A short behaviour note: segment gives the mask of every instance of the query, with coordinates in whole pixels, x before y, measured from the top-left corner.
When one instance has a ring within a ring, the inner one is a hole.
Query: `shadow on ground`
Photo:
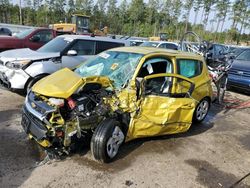
[[[198,124],[193,124],[187,132],[183,133],[163,136],[146,138],[137,139],[124,144],[122,146],[119,151],[118,156],[111,163],[107,164],[103,164],[84,156],[89,151],[89,147],[85,148],[80,153],[79,151],[71,155],[74,161],[81,165],[87,166],[93,169],[102,171],[115,172],[123,170],[131,166],[138,156],[147,153],[158,153],[160,154],[166,152],[171,152],[175,155],[179,155],[179,150],[185,146],[185,137],[191,137],[196,135],[201,134],[212,128],[214,124],[208,115],[206,122]],[[143,144],[143,148],[139,148],[142,146]]]
[[[36,162],[40,160],[40,151],[36,143],[28,140],[26,135],[22,131],[20,125],[20,118],[18,118],[20,110],[16,109],[14,110],[0,111],[0,172],[0,184],[4,187],[8,186],[9,187],[17,187],[21,185],[28,178],[35,167],[36,166]]]
[[[206,187],[213,188],[221,187],[234,188],[246,188],[249,187],[241,182],[237,183],[239,184],[235,184],[239,179],[234,175],[229,172],[224,172],[220,170],[208,162],[207,161],[192,159],[191,159],[184,161],[188,164],[192,166],[196,169],[198,174],[196,178],[197,181],[202,185]]]

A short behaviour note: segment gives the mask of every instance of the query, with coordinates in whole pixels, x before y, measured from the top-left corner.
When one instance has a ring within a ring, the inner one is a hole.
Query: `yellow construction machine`
[[[98,30],[94,30],[94,32],[91,32],[90,27],[90,16],[88,16],[80,14],[73,14],[72,16],[71,23],[60,23],[52,24],[51,23],[50,28],[58,31],[70,32],[74,34],[88,34],[92,33],[96,35],[107,35],[108,31],[107,27],[102,28],[104,29]]]

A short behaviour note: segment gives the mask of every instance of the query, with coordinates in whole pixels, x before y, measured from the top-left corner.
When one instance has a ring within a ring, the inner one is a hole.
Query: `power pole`
[[[22,25],[23,24],[22,19],[22,13],[21,0],[19,0],[19,15],[20,25]]]

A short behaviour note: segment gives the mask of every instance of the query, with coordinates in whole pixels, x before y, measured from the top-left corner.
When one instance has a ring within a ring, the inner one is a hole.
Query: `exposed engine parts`
[[[108,98],[112,92],[102,88],[100,84],[86,84],[85,87],[81,88],[68,99],[48,98],[44,96],[39,96],[32,92],[28,94],[24,110],[25,114],[23,118],[23,126],[30,125],[28,134],[31,133],[37,140],[42,145],[44,141],[49,143],[48,151],[58,154],[68,153],[73,148],[75,143],[82,138],[91,135],[100,121],[111,115],[110,110],[108,105],[104,103],[104,98]],[[30,113],[26,110],[27,106],[35,109],[36,113],[35,115]],[[38,131],[37,126],[33,126],[34,121],[40,125],[40,129]]]

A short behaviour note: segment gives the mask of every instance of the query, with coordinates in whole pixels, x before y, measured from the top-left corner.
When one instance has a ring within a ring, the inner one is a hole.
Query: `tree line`
[[[250,41],[250,34],[245,34],[250,28],[250,0],[162,0],[150,0],[146,1],[140,0],[122,0],[118,2],[117,0],[27,0],[21,0],[21,11],[19,5],[11,4],[10,0],[0,0],[0,22],[4,23],[19,24],[34,26],[44,26],[66,20],[70,21],[70,17],[74,12],[91,16],[91,30],[98,29],[108,26],[110,34],[116,34],[147,37],[156,35],[163,32],[168,34],[170,40],[179,40],[181,36],[185,31],[192,30],[199,34],[203,39],[221,42]],[[232,24],[229,29],[225,29],[225,24],[230,19]],[[195,13],[194,20],[191,21],[191,12]],[[212,26],[209,29],[208,25]]]

